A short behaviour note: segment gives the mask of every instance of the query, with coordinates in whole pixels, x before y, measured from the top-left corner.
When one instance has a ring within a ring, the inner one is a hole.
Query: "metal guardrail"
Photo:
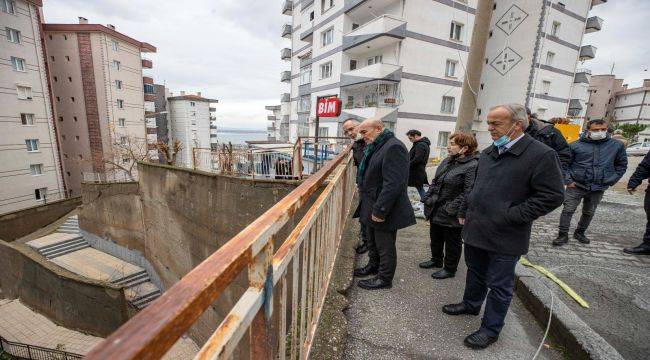
[[[136,315],[105,340],[92,349],[85,359],[110,359],[117,356],[121,359],[160,359],[239,275],[247,275],[249,286],[199,352],[195,359],[230,359],[244,336],[248,334],[251,359],[290,358],[308,358],[332,271],[340,239],[356,188],[350,146],[253,222],[185,276],[168,290],[155,302]],[[274,252],[274,239],[282,228],[327,180],[327,185],[278,250]],[[280,299],[277,307],[273,305],[274,298]]]
[[[4,352],[21,359],[48,360],[72,360],[83,359],[82,355],[71,353],[65,351],[53,349],[10,341],[0,336],[0,354]]]

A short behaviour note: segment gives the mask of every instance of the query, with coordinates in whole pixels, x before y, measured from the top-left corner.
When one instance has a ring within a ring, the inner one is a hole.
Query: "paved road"
[[[462,343],[465,336],[479,328],[481,318],[471,316],[451,317],[442,313],[440,309],[443,304],[459,301],[462,295],[466,269],[463,261],[455,279],[433,280],[430,276],[432,271],[419,269],[417,264],[430,256],[428,233],[429,228],[423,221],[398,233],[398,266],[392,290],[367,291],[354,286],[349,293],[350,306],[346,313],[349,321],[348,345],[344,357],[348,359],[513,359],[530,358],[541,341],[542,330],[516,297],[507,318],[505,327],[498,342],[486,350],[474,351],[466,348]],[[562,359],[562,353],[545,346],[539,359]],[[360,261],[365,264],[365,256]]]

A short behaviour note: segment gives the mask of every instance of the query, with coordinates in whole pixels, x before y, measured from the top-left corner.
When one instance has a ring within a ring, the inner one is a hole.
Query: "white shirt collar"
[[[516,138],[511,140],[511,141],[504,145],[505,149],[509,149],[517,142],[522,138],[524,137],[525,133],[522,133],[521,135]]]

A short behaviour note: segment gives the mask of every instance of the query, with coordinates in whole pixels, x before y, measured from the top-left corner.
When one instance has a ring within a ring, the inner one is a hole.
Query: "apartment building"
[[[614,103],[614,110],[613,114],[615,122],[619,124],[641,124],[649,126],[643,132],[639,133],[637,141],[642,142],[650,141],[650,79],[644,79],[642,87],[632,88],[625,87],[616,93]]]
[[[157,133],[157,140],[166,144],[170,143],[169,123],[168,103],[167,98],[170,96],[169,89],[163,85],[157,84],[153,84],[154,100],[154,113],[146,114],[148,126],[152,119],[154,120]]]
[[[177,155],[177,166],[193,167],[193,153],[195,148],[210,149],[214,146],[211,139],[211,135],[213,129],[216,135],[216,125],[213,124],[215,118],[212,113],[216,111],[216,108],[210,106],[211,103],[217,103],[219,100],[206,98],[202,97],[200,91],[196,94],[188,94],[184,91],[181,91],[179,96],[174,96],[173,93],[168,98],[168,103],[171,139],[179,140],[181,144],[181,150]],[[216,140],[214,144],[216,147]]]
[[[464,73],[463,66],[468,54],[476,9],[477,0],[458,1],[444,0],[314,0],[308,1],[284,1],[281,13],[291,16],[291,23],[282,27],[282,36],[291,36],[291,47],[281,50],[282,58],[291,62],[291,70],[281,73],[281,80],[290,84],[290,140],[294,141],[298,136],[314,135],[315,103],[320,96],[339,96],[343,101],[343,110],[340,117],[319,119],[319,136],[341,136],[340,123],[347,118],[379,117],[394,131],[399,138],[406,141],[406,131],[417,128],[434,142],[433,156],[438,156],[455,126]]]
[[[53,111],[49,91],[46,57],[41,26],[42,12],[42,1],[0,0],[0,134],[0,214],[42,204],[47,201],[58,200],[65,197],[66,189],[62,174],[62,167],[57,146],[57,128],[54,122]]]
[[[589,84],[589,97],[586,115],[586,120],[595,119],[614,119],[614,110],[616,103],[616,94],[624,90],[623,79],[617,79],[615,75],[607,74],[602,75],[593,75]]]
[[[584,34],[602,29],[603,19],[589,16],[590,7],[605,2],[596,0],[544,1],[525,1],[499,0],[493,2],[492,8],[478,16],[490,16],[484,51],[477,46],[476,51],[483,51],[483,65],[471,70],[480,72],[480,83],[462,96],[476,97],[476,105],[473,118],[464,121],[472,120],[471,128],[476,134],[481,148],[487,145],[492,141],[487,131],[486,116],[491,107],[498,104],[515,102],[525,104],[542,119],[568,116],[575,123],[582,124],[585,118],[589,93],[590,72],[584,68],[583,62],[595,57],[596,47],[583,43]]]
[[[280,130],[280,125],[282,120],[281,109],[281,105],[271,105],[264,108],[272,113],[267,116],[268,123],[267,128],[267,140],[275,142],[280,140],[282,136],[281,137]]]
[[[151,156],[157,156],[155,149],[156,129],[145,123],[145,103],[153,110],[153,78],[143,75],[143,68],[151,68],[151,61],[142,57],[142,53],[155,52],[157,48],[147,43],[141,42],[117,31],[113,25],[89,24],[87,19],[80,17],[78,24],[44,24],[45,42],[55,114],[66,181],[72,194],[79,194],[81,183],[86,172],[92,176],[127,177],[120,167],[129,168],[135,159],[127,153],[133,149],[139,156],[145,156],[149,151]]]

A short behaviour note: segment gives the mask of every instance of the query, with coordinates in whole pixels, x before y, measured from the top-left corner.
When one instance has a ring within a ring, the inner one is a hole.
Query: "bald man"
[[[391,288],[396,266],[396,249],[395,245],[397,230],[415,224],[415,217],[407,193],[407,186],[409,171],[409,159],[407,150],[403,143],[395,137],[391,131],[385,128],[380,120],[371,118],[364,121],[359,125],[359,132],[366,143],[365,154],[357,173],[357,183],[359,187],[360,201],[360,221],[366,225],[369,260],[367,265],[354,271],[355,276],[362,276],[377,275],[372,278],[358,281],[358,286],[369,290]]]

